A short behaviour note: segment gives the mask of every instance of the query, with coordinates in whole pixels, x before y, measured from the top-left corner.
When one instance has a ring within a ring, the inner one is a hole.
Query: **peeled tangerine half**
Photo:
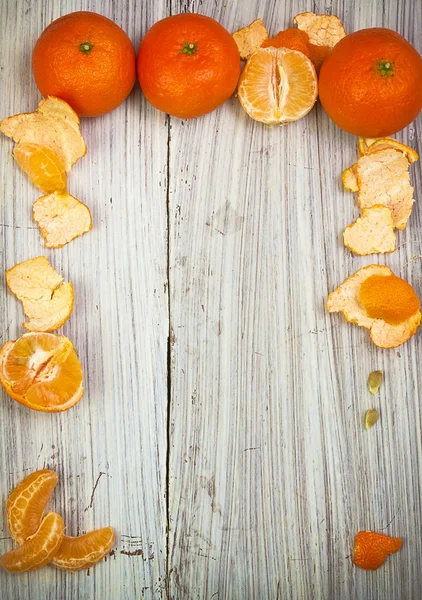
[[[395,275],[388,266],[371,265],[361,269],[351,276],[333,292],[329,294],[326,305],[328,312],[342,312],[347,321],[369,329],[372,342],[382,348],[394,348],[406,342],[419,328],[421,320],[420,301],[410,284]]]
[[[268,47],[257,50],[248,60],[239,81],[238,96],[242,106],[249,116],[258,121],[268,124],[282,124],[302,118],[311,110],[315,103],[318,92],[317,76],[313,64],[303,53],[285,48]]]
[[[82,367],[72,343],[67,337],[48,333],[27,333],[16,341],[6,342],[0,351],[0,381],[9,396],[25,406],[32,409],[47,412],[58,412],[68,410],[78,402],[83,394],[83,376]]]
[[[53,193],[39,198],[33,205],[33,218],[37,223],[44,238],[46,248],[59,248],[92,229],[92,220],[90,211],[88,207],[77,199],[66,192],[65,193],[53,192]]]
[[[74,299],[73,287],[71,283],[63,283],[63,277],[57,273],[44,256],[40,256],[26,261],[14,266],[6,272],[6,279],[9,289],[22,302],[25,314],[29,318],[28,322],[23,323],[23,327],[29,331],[49,332],[59,328],[67,321],[73,309]]]

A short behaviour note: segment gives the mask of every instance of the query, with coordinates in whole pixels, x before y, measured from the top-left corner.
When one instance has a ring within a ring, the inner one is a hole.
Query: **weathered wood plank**
[[[417,336],[397,351],[381,351],[371,345],[366,331],[347,325],[340,316],[329,316],[323,308],[327,293],[358,268],[372,262],[385,263],[412,282],[421,294],[420,206],[416,205],[408,230],[399,234],[400,249],[389,258],[354,258],[340,243],[341,232],[358,214],[352,195],[341,190],[340,173],[356,159],[355,139],[335,128],[319,106],[306,119],[283,128],[267,128],[248,119],[234,98],[217,112],[190,123],[171,120],[170,175],[170,278],[172,345],[172,384],[170,466],[170,596],[174,598],[420,598],[422,590],[418,558],[421,553],[421,421],[419,405],[421,336]],[[219,2],[206,1],[172,3],[173,12],[192,9],[214,17],[232,31],[262,15],[272,33],[290,25],[293,15],[304,10],[326,11],[327,2]],[[390,0],[383,3],[332,2],[332,12],[343,18],[348,31],[376,25],[395,28],[420,49],[421,4]],[[376,575],[354,569],[350,557],[355,532],[368,527],[404,537],[404,548]],[[376,367],[386,371],[380,397],[372,398],[366,388],[367,375]],[[372,404],[380,410],[381,420],[370,433],[362,429],[362,416]],[[420,119],[399,137],[417,148],[422,129]],[[421,168],[419,163],[411,171],[417,190],[421,189]]]
[[[61,415],[42,415],[23,408],[2,393],[0,408],[0,537],[7,538],[4,509],[8,491],[29,472],[47,466],[56,469],[61,480],[51,505],[65,517],[69,533],[74,535],[106,524],[114,527],[118,536],[114,556],[87,573],[70,574],[47,568],[21,577],[0,572],[1,597],[16,600],[38,599],[163,598],[166,552],[166,520],[165,497],[166,471],[167,358],[168,317],[167,312],[166,181],[167,129],[165,118],[146,103],[137,87],[124,105],[103,118],[83,120],[82,129],[89,149],[87,156],[74,167],[69,178],[69,190],[93,209],[94,231],[59,250],[47,251],[31,217],[31,205],[39,195],[11,158],[12,143],[4,137],[0,140],[0,196],[1,272],[18,262],[44,253],[64,276],[75,284],[76,304],[73,315],[62,331],[74,341],[86,373],[86,393],[78,406]],[[36,108],[39,96],[32,78],[30,63],[31,50],[39,34],[50,21],[73,10],[88,9],[107,15],[126,30],[136,45],[147,29],[166,14],[165,1],[149,3],[100,1],[30,2],[2,1],[0,9],[2,32],[0,43],[1,77],[0,117]],[[3,342],[23,334],[21,305],[7,290],[4,282],[0,288],[0,334]],[[1,553],[13,545],[8,538],[0,541]]]

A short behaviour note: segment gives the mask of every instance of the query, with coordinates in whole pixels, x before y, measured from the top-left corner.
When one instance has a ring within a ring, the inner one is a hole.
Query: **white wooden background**
[[[421,162],[411,168],[417,201],[407,230],[399,233],[399,250],[391,256],[362,258],[351,255],[341,244],[341,232],[358,214],[352,194],[342,191],[339,176],[356,158],[355,138],[338,130],[318,105],[307,118],[283,128],[269,128],[249,119],[235,97],[214,113],[190,123],[167,118],[146,103],[137,84],[129,99],[112,114],[82,122],[89,153],[71,171],[68,189],[92,208],[94,231],[59,250],[45,250],[30,211],[39,194],[13,162],[10,139],[0,139],[0,272],[21,261],[42,254],[75,286],[76,307],[62,331],[74,341],[86,373],[86,392],[79,405],[66,413],[53,415],[32,412],[0,394],[0,552],[12,547],[5,523],[5,502],[10,489],[29,472],[48,466],[58,471],[61,480],[51,505],[66,519],[70,535],[111,524],[118,535],[113,555],[89,572],[65,573],[48,567],[22,576],[0,572],[0,597],[5,600],[230,599],[353,599],[406,600],[422,598],[422,539],[421,496],[422,474],[420,333],[400,349],[383,351],[370,344],[368,333],[324,311],[325,296],[351,273],[372,262],[387,264],[412,283],[422,297]],[[0,7],[0,117],[35,109],[39,96],[29,67],[32,48],[41,31],[56,17],[78,9],[94,10],[111,18],[126,30],[137,48],[141,37],[154,22],[168,15],[191,10],[213,16],[232,32],[261,15],[272,34],[291,25],[294,14],[307,10],[338,13],[349,32],[369,26],[385,26],[400,32],[421,51],[422,2],[411,0],[315,0],[201,0],[197,1],[157,0],[2,0]],[[404,537],[404,548],[374,574],[353,568],[350,556],[355,532],[369,528]],[[0,342],[21,336],[22,309],[0,277]],[[373,369],[385,370],[385,379],[378,397],[369,396],[365,379]],[[421,118],[397,136],[420,152]],[[362,429],[363,414],[372,404],[382,416],[370,433]]]

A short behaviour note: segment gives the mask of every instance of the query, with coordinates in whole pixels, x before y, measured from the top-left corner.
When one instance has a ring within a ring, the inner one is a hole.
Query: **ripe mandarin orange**
[[[113,110],[123,102],[133,87],[136,77],[135,52],[132,44],[126,33],[110,19],[92,12],[81,11],[68,14],[52,22],[42,33],[33,50],[32,65],[36,84],[43,95],[56,96],[66,101],[80,116],[87,117],[98,116]]]
[[[215,109],[227,100],[235,90],[240,74],[240,58],[237,46],[229,32],[213,19],[202,15],[194,14],[179,14],[164,19],[156,23],[147,33],[141,43],[138,56],[138,74],[140,85],[147,100],[158,109],[174,116],[185,119],[201,116]]]
[[[348,132],[361,137],[375,138],[388,136],[402,129],[415,119],[422,108],[422,58],[414,47],[401,36],[392,30],[381,28],[371,28],[352,33],[339,41],[325,60],[321,68],[319,80],[319,94],[322,105],[331,119],[341,128]]]

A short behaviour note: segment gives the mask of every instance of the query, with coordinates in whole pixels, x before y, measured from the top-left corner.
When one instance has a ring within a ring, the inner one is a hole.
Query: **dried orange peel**
[[[268,38],[268,32],[262,19],[258,18],[248,25],[233,33],[232,35],[237,45],[241,59],[246,60],[257,50],[260,48],[264,40]]]
[[[64,534],[64,522],[61,516],[53,512],[49,512],[44,518],[35,534],[27,539],[24,543],[15,549],[8,552],[3,555],[0,560],[1,567],[10,572],[26,572],[37,569],[49,563],[60,548]]]
[[[71,167],[77,160],[85,155],[87,149],[79,127],[79,117],[67,103],[59,98],[49,96],[41,100],[35,112],[18,114],[7,118],[0,122],[0,131],[8,137],[12,138],[17,144],[32,144],[50,149],[60,159],[66,172],[70,171]]]
[[[299,29],[308,35],[310,43],[317,46],[326,46],[331,49],[344,37],[346,36],[346,32],[340,18],[334,15],[328,15],[322,14],[318,15],[310,12],[304,12],[295,16],[293,20]]]
[[[92,229],[92,220],[89,208],[70,194],[56,192],[40,198],[33,204],[33,218],[36,221],[45,240],[45,246],[48,248],[59,248],[76,238],[86,233]]]
[[[46,505],[58,481],[58,476],[54,471],[46,469],[32,473],[19,483],[9,496],[7,502],[6,508],[7,522],[10,533],[14,541],[21,544],[36,532],[39,528]]]
[[[347,321],[369,329],[371,339],[379,348],[394,348],[404,343],[415,334],[420,325],[422,316],[419,305],[419,300],[407,282],[395,276],[389,267],[378,265],[370,265],[359,270],[343,282],[336,290],[329,294],[326,305],[328,312],[341,312]],[[372,276],[384,277],[386,282],[381,284],[378,279]]]
[[[308,113],[315,104],[318,89],[316,73],[313,64],[303,53],[285,48],[268,47],[257,50],[249,59],[240,77],[238,88],[238,97],[242,106],[249,116],[258,121],[268,124],[282,124],[300,119]]]
[[[358,193],[358,205],[363,209],[381,205],[390,209],[394,227],[400,230],[405,228],[414,203],[413,188],[410,183],[409,170],[409,165],[419,159],[418,154],[411,148],[395,140],[385,139],[372,140],[359,139],[358,149],[361,155],[355,164],[344,171],[342,177],[344,188]]]
[[[372,208],[363,208],[361,216],[357,221],[347,227],[343,234],[344,245],[357,255],[368,255],[376,253],[389,253],[395,251],[396,247],[396,236],[390,209],[381,205],[374,205]]]
[[[25,406],[32,409],[45,412],[58,412],[70,409],[80,400],[84,392],[82,384],[83,378],[82,367],[72,343],[67,337],[49,333],[26,333],[16,341],[7,341],[0,351],[0,382],[9,396]]]
[[[402,546],[402,538],[393,538],[383,534],[369,531],[359,531],[355,538],[353,557],[353,561],[356,566],[366,570],[375,570],[382,566],[388,556],[400,550]]]
[[[56,330],[66,322],[73,310],[74,298],[73,285],[69,283],[63,283],[63,279],[49,263],[46,257],[42,256],[21,263],[8,270],[6,274],[7,285],[13,294],[22,302],[24,311],[29,320],[22,326],[29,331],[42,332],[48,332]]]
[[[76,537],[64,536],[61,547],[52,560],[52,565],[60,569],[71,571],[77,571],[90,568],[104,558],[111,550],[115,540],[114,530],[110,527],[106,527],[101,529],[91,531],[83,535]]]

